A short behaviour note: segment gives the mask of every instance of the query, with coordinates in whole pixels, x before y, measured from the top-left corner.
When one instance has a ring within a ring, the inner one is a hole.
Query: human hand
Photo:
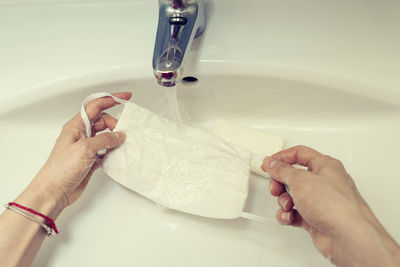
[[[57,197],[57,199],[62,200],[63,203],[56,203],[61,207],[57,208],[60,210],[73,203],[78,199],[85,189],[93,173],[99,166],[95,161],[96,154],[101,150],[115,148],[124,142],[125,136],[124,132],[108,132],[97,135],[95,134],[106,129],[114,130],[117,120],[111,116],[101,111],[112,107],[117,104],[111,97],[103,97],[92,101],[87,104],[85,109],[92,124],[92,137],[86,138],[86,129],[79,113],[65,124],[47,161],[33,181],[36,187],[44,187],[53,191],[52,194],[62,194],[63,197]],[[127,100],[131,98],[131,93],[125,92],[121,92],[112,94],[119,98]]]
[[[357,190],[355,184],[341,162],[331,157],[322,154],[310,148],[298,146],[277,153],[265,159],[261,167],[271,175],[270,186],[271,195],[278,197],[278,203],[280,207],[276,215],[278,221],[283,224],[288,224],[301,227],[309,232],[316,248],[326,257],[339,266],[353,266],[369,258],[364,254],[374,255],[383,247],[375,242],[379,239],[386,240],[381,242],[387,245],[387,249],[382,251],[392,250],[396,245],[375,217]],[[293,163],[303,166],[308,170],[292,167]],[[359,266],[373,266],[374,258],[365,265]],[[382,264],[383,260],[379,261],[380,266],[393,266]],[[364,247],[366,242],[372,247]],[[287,193],[284,184],[289,189]],[[364,253],[359,253],[362,248]]]
[[[92,126],[93,136],[86,138],[86,129],[80,113],[65,124],[47,161],[31,183],[14,201],[19,204],[30,208],[43,214],[55,220],[64,208],[78,199],[86,187],[93,173],[99,165],[95,161],[96,153],[100,150],[113,148],[118,146],[124,142],[125,135],[121,132],[95,134],[106,129],[114,130],[117,120],[102,111],[118,104],[110,97],[102,97],[94,100],[87,104],[85,109]],[[0,216],[0,257],[2,266],[30,266],[40,247],[47,233],[39,224],[32,220],[28,220],[23,216],[7,209]],[[117,97],[127,100],[131,97],[131,93],[114,93]],[[43,223],[49,224],[48,220]],[[37,219],[42,220],[39,216]]]

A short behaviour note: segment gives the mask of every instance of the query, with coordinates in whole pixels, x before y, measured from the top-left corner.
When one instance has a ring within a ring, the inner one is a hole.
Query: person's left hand
[[[124,132],[108,132],[97,135],[95,134],[106,129],[114,130],[117,120],[111,116],[101,111],[112,107],[117,104],[111,97],[104,97],[93,100],[86,105],[86,112],[92,124],[92,136],[86,139],[86,129],[80,114],[78,114],[65,124],[47,161],[33,181],[33,183],[41,187],[45,187],[53,191],[48,193],[55,194],[61,194],[64,196],[58,199],[64,203],[58,203],[59,209],[63,209],[77,200],[85,189],[93,173],[99,166],[95,161],[96,154],[101,150],[114,148],[122,144],[126,138]],[[131,98],[131,93],[127,92],[113,93],[113,95],[119,98],[127,100]]]

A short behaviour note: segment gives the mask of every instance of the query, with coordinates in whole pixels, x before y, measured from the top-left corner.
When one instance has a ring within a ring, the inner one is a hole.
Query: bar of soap
[[[220,137],[225,140],[248,150],[252,153],[251,166],[251,171],[264,177],[270,177],[268,173],[264,172],[261,168],[262,163],[264,158],[282,150],[284,146],[284,139],[277,135],[264,132],[263,131],[239,125],[229,121],[220,119],[216,124],[212,132],[215,135]]]

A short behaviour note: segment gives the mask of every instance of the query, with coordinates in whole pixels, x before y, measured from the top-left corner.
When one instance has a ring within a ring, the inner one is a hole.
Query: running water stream
[[[177,87],[175,86],[173,87],[165,87],[164,89],[164,93],[166,97],[171,115],[171,119],[176,123],[179,128],[182,126],[183,122],[177,97]]]

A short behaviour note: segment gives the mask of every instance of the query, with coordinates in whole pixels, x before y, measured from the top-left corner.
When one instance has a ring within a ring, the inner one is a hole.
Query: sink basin
[[[197,83],[179,85],[178,90],[179,101],[194,126],[210,129],[218,118],[222,118],[283,136],[287,141],[286,147],[301,144],[310,146],[342,160],[348,171],[357,183],[359,190],[383,224],[395,238],[400,236],[400,217],[395,216],[400,195],[386,192],[385,188],[399,188],[400,166],[398,162],[400,147],[400,96],[365,83],[329,73],[259,63],[202,61],[194,73],[185,73],[199,78]],[[33,266],[270,266],[332,266],[314,249],[307,232],[295,228],[271,224],[260,224],[243,219],[231,220],[219,220],[203,218],[165,209],[116,183],[99,170],[93,177],[87,190],[80,200],[65,211],[57,221],[61,232],[57,238],[46,241]],[[0,128],[2,174],[0,192],[0,202],[6,203],[15,197],[30,181],[47,158],[63,124],[78,112],[83,98],[94,92],[133,91],[133,101],[158,113],[167,112],[163,89],[156,84],[149,65],[129,65],[68,77],[42,84],[0,100]],[[252,175],[246,210],[272,218],[278,206],[268,192],[268,180]],[[110,112],[118,116],[120,106]]]

